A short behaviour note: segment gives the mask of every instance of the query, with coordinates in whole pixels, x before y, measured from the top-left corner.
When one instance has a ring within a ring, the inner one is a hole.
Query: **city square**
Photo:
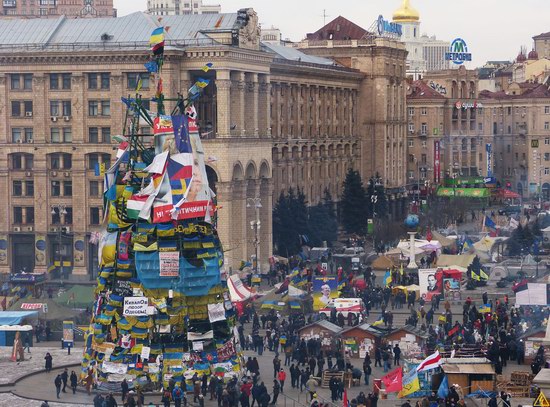
[[[256,1],[220,0],[220,4],[198,0],[3,0],[0,16],[0,114],[5,115],[0,136],[1,191],[0,249],[0,406],[84,406],[351,407],[504,407],[521,406],[550,407],[550,369],[546,349],[550,343],[550,33],[543,17],[547,4],[521,6],[505,0],[490,35],[482,30],[491,7],[482,2],[451,11],[451,4],[428,5],[423,0],[373,0],[372,4],[330,4],[325,1],[274,5]],[[529,15],[530,23],[518,28],[514,22]],[[460,27],[444,23],[451,13]]]

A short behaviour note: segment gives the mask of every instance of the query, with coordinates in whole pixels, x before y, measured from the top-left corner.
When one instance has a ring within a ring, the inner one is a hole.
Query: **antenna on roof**
[[[327,14],[326,13],[326,9],[323,9],[323,16],[322,14],[323,20],[323,26],[327,25],[326,24],[326,18],[330,16]]]

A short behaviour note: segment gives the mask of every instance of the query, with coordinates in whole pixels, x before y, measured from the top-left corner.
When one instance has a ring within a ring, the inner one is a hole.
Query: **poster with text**
[[[337,276],[326,276],[322,277],[313,277],[313,308],[317,311],[326,307],[331,300],[339,297],[339,293],[337,290],[338,287]]]
[[[441,270],[435,269],[419,269],[419,280],[420,294],[425,301],[430,301],[434,295],[438,295],[442,294],[443,278],[443,274]]]
[[[179,257],[180,253],[176,251],[160,251],[159,254],[160,266],[160,270],[159,275],[162,277],[177,277],[179,274]]]

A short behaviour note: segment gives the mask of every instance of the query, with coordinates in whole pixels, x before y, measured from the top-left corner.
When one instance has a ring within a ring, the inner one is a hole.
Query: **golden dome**
[[[419,12],[415,9],[410,6],[410,0],[403,0],[401,7],[394,12],[393,17],[393,21],[398,23],[405,22],[415,22],[419,21]]]

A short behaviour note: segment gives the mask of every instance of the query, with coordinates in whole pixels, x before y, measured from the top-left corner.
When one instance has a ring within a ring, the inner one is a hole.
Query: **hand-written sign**
[[[125,297],[124,300],[123,316],[143,316],[147,315],[148,300],[147,297]]]
[[[132,296],[133,292],[131,285],[130,286],[130,281],[124,280],[117,280],[114,287],[113,292],[118,295],[123,296]]]
[[[179,274],[179,252],[175,251],[168,251],[166,252],[159,252],[160,268],[160,277],[177,277]]]

